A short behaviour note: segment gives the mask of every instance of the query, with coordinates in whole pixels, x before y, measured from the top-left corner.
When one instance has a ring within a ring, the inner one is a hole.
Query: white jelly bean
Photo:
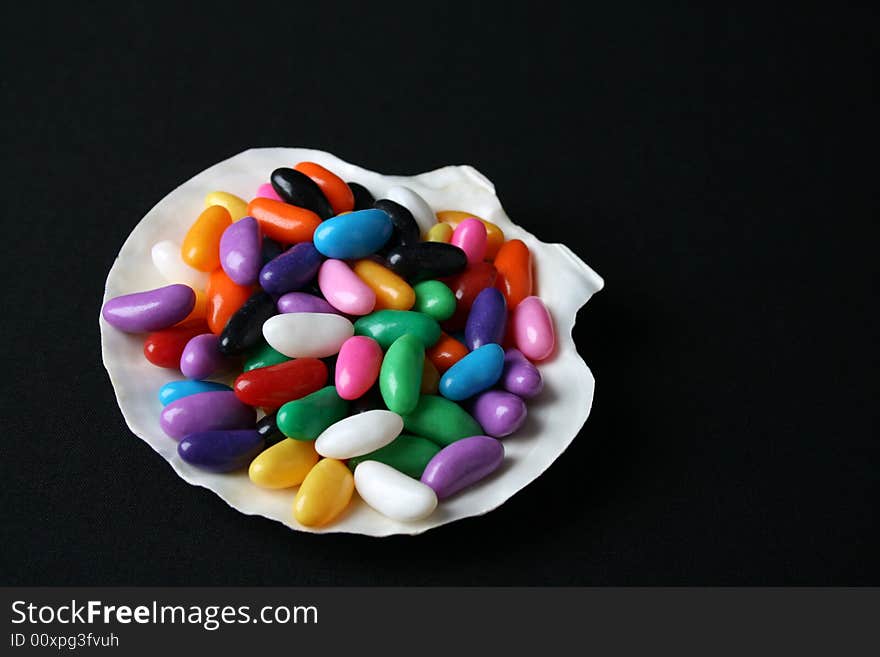
[[[324,457],[339,459],[346,459],[363,455],[380,448],[392,442],[403,431],[403,419],[397,414],[387,410],[370,410],[344,419],[333,424],[318,436],[315,445],[317,452]]]
[[[209,273],[200,271],[185,263],[181,256],[181,246],[170,240],[157,242],[152,248],[151,253],[153,264],[165,280],[170,283],[181,283],[198,290],[205,290],[208,281]]]
[[[354,327],[347,318],[335,314],[313,313],[289,313],[273,316],[263,324],[263,335],[270,346],[277,351],[291,358],[309,357],[322,358],[337,354],[344,342],[354,334]]]
[[[428,486],[402,473],[388,465],[377,461],[363,461],[355,468],[354,475],[355,486],[361,498],[371,507],[383,515],[395,520],[410,522],[425,518],[433,512],[437,505],[437,494]]]
[[[433,225],[437,224],[437,219],[432,209],[422,197],[415,192],[408,188],[403,186],[396,186],[389,189],[385,197],[407,208],[413,216],[420,229],[422,236],[426,235]]]

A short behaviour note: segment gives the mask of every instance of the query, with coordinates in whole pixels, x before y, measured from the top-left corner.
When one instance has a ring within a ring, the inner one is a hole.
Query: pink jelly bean
[[[344,261],[333,259],[328,259],[322,264],[318,274],[318,281],[319,287],[326,300],[335,308],[350,315],[365,315],[371,313],[376,303],[375,292],[352,271]]]
[[[255,197],[258,198],[268,198],[273,200],[282,201],[280,197],[275,191],[271,184],[272,183],[264,183],[258,187]]]
[[[529,296],[519,303],[512,313],[512,323],[513,333],[517,348],[530,360],[539,361],[547,358],[554,350],[556,341],[553,322],[548,310],[542,300],[536,296]]]
[[[454,231],[450,241],[451,244],[460,248],[464,251],[467,256],[468,265],[482,262],[485,256],[487,245],[487,232],[484,224],[479,220],[475,218],[467,218],[460,222]]]
[[[383,355],[380,345],[374,339],[364,336],[354,336],[345,341],[340,349],[336,362],[335,373],[335,384],[337,392],[341,398],[348,400],[357,399],[366,393],[376,381],[379,374]]]

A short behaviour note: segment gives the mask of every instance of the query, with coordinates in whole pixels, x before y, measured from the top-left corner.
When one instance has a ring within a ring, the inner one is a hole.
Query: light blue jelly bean
[[[380,209],[365,209],[334,217],[323,222],[316,229],[313,237],[314,247],[327,258],[346,259],[363,258],[376,252],[390,239],[393,229],[393,225],[388,215]]]
[[[493,386],[500,378],[504,363],[504,351],[498,344],[490,343],[476,349],[460,360],[447,371],[440,380],[439,391],[445,397],[454,401],[464,400]]]
[[[158,395],[159,400],[164,406],[178,399],[195,394],[204,392],[231,391],[230,387],[221,383],[208,381],[192,380],[181,380],[169,382],[160,388]]]

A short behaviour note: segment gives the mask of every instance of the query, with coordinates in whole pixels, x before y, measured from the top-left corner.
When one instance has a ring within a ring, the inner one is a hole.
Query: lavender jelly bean
[[[513,433],[521,427],[527,416],[527,409],[523,400],[516,395],[509,392],[497,390],[491,390],[478,395],[472,403],[471,414],[483,428],[487,435],[497,438],[505,437]]]
[[[255,218],[247,216],[233,223],[223,232],[220,242],[220,260],[222,268],[232,281],[240,285],[252,285],[257,282],[262,264],[262,242],[259,224]]]
[[[219,391],[199,393],[181,398],[165,406],[160,417],[160,426],[169,437],[178,440],[192,433],[225,429],[253,429],[256,419],[255,409],[240,402],[234,392]]]
[[[180,367],[181,373],[188,378],[200,380],[211,376],[224,367],[225,359],[218,349],[219,343],[219,338],[211,332],[193,337],[186,345],[181,356]]]
[[[443,448],[429,462],[422,475],[421,481],[433,489],[440,500],[445,499],[484,478],[493,472],[501,465],[504,455],[504,446],[497,440],[489,436],[479,435],[459,440]]]
[[[259,277],[260,284],[265,291],[276,296],[300,289],[306,285],[315,277],[322,262],[323,258],[311,242],[303,242],[295,245],[262,267]]]
[[[465,344],[472,351],[486,344],[492,343],[500,344],[504,337],[506,325],[507,310],[505,298],[498,289],[489,287],[483,290],[478,294],[471,307],[465,328]]]
[[[265,447],[264,439],[257,430],[214,430],[192,433],[183,438],[178,445],[178,453],[182,460],[200,469],[215,472],[228,472],[246,467]]]
[[[341,314],[336,309],[325,300],[315,295],[304,292],[290,292],[280,297],[277,302],[277,308],[279,313],[298,313],[300,312]]]
[[[503,389],[525,399],[529,399],[538,395],[543,390],[543,378],[537,367],[533,364],[517,349],[508,349],[505,353],[503,370],[499,383]]]
[[[192,288],[182,284],[173,284],[151,290],[119,296],[107,301],[102,308],[102,317],[111,325],[120,330],[132,333],[157,331],[172,326],[187,317],[195,305],[196,296]]]

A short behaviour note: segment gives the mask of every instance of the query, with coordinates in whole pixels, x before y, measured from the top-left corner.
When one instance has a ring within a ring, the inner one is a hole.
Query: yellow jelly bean
[[[441,222],[433,225],[429,230],[426,237],[426,241],[449,243],[454,230],[450,224]]]
[[[504,235],[501,229],[495,224],[485,220],[471,213],[453,210],[436,212],[439,221],[449,225],[454,229],[462,221],[467,218],[477,218],[485,225],[487,232],[487,247],[485,255],[485,259],[492,260],[500,249],[504,242]]]
[[[318,461],[319,457],[314,447],[314,441],[293,440],[286,438],[260,453],[250,464],[248,472],[250,480],[257,485],[265,488],[274,489],[286,488],[301,484],[309,472]]]
[[[306,526],[318,526],[327,524],[341,514],[350,502],[354,489],[354,481],[352,473],[346,465],[337,459],[323,458],[307,474],[294,499],[293,512],[297,521]]]
[[[184,238],[181,248],[181,254],[184,262],[201,271],[210,272],[216,270],[220,265],[219,245],[222,234],[232,222],[229,212],[223,206],[215,205],[209,207],[203,211],[192,225]]]
[[[239,197],[227,192],[219,191],[214,191],[206,195],[205,202],[205,207],[207,208],[213,205],[218,205],[224,207],[229,213],[233,222],[237,221],[247,215],[247,202]]]
[[[439,371],[430,359],[426,357],[424,363],[422,371],[422,376],[420,388],[420,393],[434,395],[438,394],[438,388],[440,377]]]
[[[362,259],[356,262],[353,268],[354,272],[372,289],[376,297],[375,310],[389,309],[398,310],[409,310],[415,304],[415,294],[413,288],[402,278],[387,268],[371,260]]]

